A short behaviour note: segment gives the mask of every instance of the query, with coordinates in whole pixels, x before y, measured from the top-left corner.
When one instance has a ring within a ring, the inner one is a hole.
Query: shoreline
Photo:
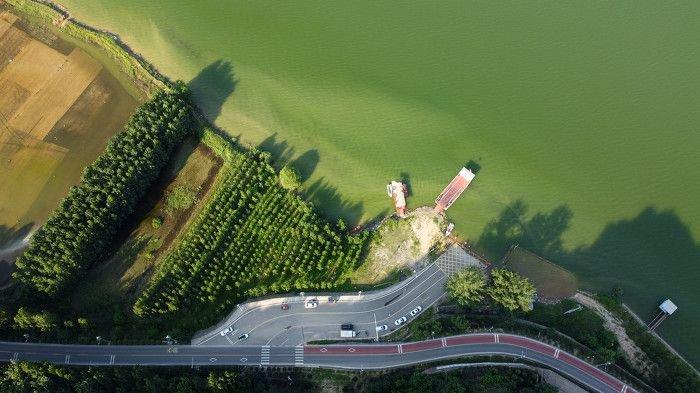
[[[69,31],[65,30],[68,26],[75,26],[75,28],[84,30],[87,34],[94,34],[102,36],[106,38],[108,42],[112,42],[127,56],[140,66],[142,71],[152,78],[150,82],[142,81],[148,86],[158,88],[165,88],[172,84],[172,80],[163,74],[134,49],[123,41],[118,35],[73,19],[67,8],[57,3],[51,1],[37,0],[0,0],[0,5],[4,4],[16,9],[15,4],[30,4],[47,8],[53,12],[54,14],[63,18],[61,21],[62,26],[55,25],[53,19],[51,23],[66,34],[70,35],[87,43],[95,46],[112,58],[118,64],[120,64],[118,59],[111,57],[108,49],[102,46],[100,42],[91,41],[85,38],[71,35]],[[215,133],[220,134],[224,132],[217,127],[202,114],[200,109],[195,103],[194,107],[196,116],[205,122]],[[127,76],[136,78],[136,82],[140,80],[136,75],[129,75],[126,69],[121,69]],[[162,86],[148,85],[148,83],[155,83],[157,80]],[[237,139],[235,143],[247,149],[253,147],[241,145]],[[368,227],[371,222],[370,220],[362,225]],[[679,357],[684,360],[674,349],[672,352]],[[234,139],[225,134],[227,140]],[[665,345],[668,346],[662,338]],[[135,85],[139,88],[138,84]]]

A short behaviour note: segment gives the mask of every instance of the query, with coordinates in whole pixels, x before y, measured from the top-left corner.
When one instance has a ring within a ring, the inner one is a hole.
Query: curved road
[[[444,286],[448,276],[437,263],[432,263],[406,280],[384,290],[368,292],[362,295],[352,296],[344,295],[338,296],[339,301],[329,301],[329,294],[324,294],[268,299],[262,302],[247,302],[245,311],[233,313],[226,321],[193,339],[191,344],[220,346],[231,345],[261,345],[294,346],[301,345],[311,341],[340,339],[340,324],[352,323],[359,339],[375,338],[387,335],[406,325],[419,315],[411,316],[410,312],[418,306],[424,311],[441,299],[445,293]],[[310,300],[318,301],[318,307],[311,309],[305,308],[303,304]],[[393,322],[404,315],[408,321],[399,326]],[[233,326],[233,331],[223,336],[219,333],[228,326]],[[243,334],[249,334],[249,338],[241,343],[236,338]],[[388,329],[376,332],[375,326],[386,325]],[[287,306],[286,310],[281,309],[283,304]]]
[[[471,334],[410,343],[380,344],[361,344],[297,346],[262,346],[240,345],[233,346],[151,345],[132,346],[120,345],[76,345],[0,342],[0,361],[40,361],[69,365],[115,366],[133,365],[154,366],[246,365],[255,366],[289,366],[363,370],[368,369],[384,369],[424,363],[436,360],[469,356],[502,355],[526,359],[551,368],[579,382],[594,391],[608,393],[636,393],[633,388],[590,364],[562,350],[529,338],[506,334]]]

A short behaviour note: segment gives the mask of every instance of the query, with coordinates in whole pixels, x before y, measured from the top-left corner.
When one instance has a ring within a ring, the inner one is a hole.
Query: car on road
[[[307,301],[304,306],[305,308],[310,309],[316,308],[318,305],[318,301],[316,300],[309,300],[311,301]]]
[[[281,307],[282,310],[288,310],[289,308],[289,304],[282,304]]]
[[[407,318],[404,316],[400,318],[395,321],[395,325],[397,325],[398,326],[407,321]]]
[[[384,331],[388,329],[388,326],[386,325],[379,325],[381,326],[376,326],[376,330],[379,331]]]
[[[221,337],[222,336],[225,336],[230,333],[234,330],[233,325],[230,326],[220,332]]]
[[[240,341],[246,340],[249,336],[249,334],[245,333],[247,334],[240,335],[238,338],[239,342]]]
[[[412,316],[415,316],[422,311],[422,307],[420,306],[418,306],[410,312],[411,317]]]

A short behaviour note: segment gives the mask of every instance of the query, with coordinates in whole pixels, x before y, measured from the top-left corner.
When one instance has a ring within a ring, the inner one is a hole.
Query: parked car
[[[388,329],[388,326],[386,325],[379,325],[381,326],[376,326],[376,330],[379,331],[383,331]]]
[[[412,316],[415,316],[422,311],[422,307],[420,306],[418,306],[410,312],[411,317]]]
[[[282,304],[281,307],[282,310],[288,310],[289,308],[289,304]]]
[[[397,325],[398,326],[407,321],[407,318],[404,316],[400,318],[395,321],[395,325]]]
[[[233,325],[230,326],[220,332],[221,336],[225,336],[230,333],[234,330]]]
[[[307,301],[304,306],[305,308],[310,309],[316,308],[318,305],[318,301],[314,300],[309,300],[311,301]]]
[[[240,335],[238,338],[239,341],[246,340],[249,336],[249,334],[245,333],[247,334]]]

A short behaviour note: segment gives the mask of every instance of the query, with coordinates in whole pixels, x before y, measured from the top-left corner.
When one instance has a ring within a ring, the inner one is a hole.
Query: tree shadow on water
[[[694,238],[690,229],[673,210],[662,210],[650,205],[632,218],[618,220],[607,224],[593,242],[570,249],[564,249],[562,236],[569,227],[573,214],[567,206],[560,206],[548,212],[539,212],[529,217],[525,202],[517,201],[510,204],[492,221],[488,224],[476,244],[477,248],[495,261],[499,260],[511,245],[517,244],[574,272],[586,288],[601,292],[608,292],[614,287],[620,287],[624,294],[624,300],[634,307],[643,319],[649,319],[658,311],[656,307],[665,299],[670,298],[677,304],[682,312],[677,313],[662,325],[662,331],[676,326],[676,330],[697,324],[700,313],[697,285],[700,278],[700,246]],[[691,338],[676,333],[673,337],[675,346],[680,349],[693,345]],[[698,354],[685,352],[691,361],[697,361]]]
[[[234,76],[233,67],[230,62],[222,60],[217,60],[204,68],[188,83],[188,87],[191,89],[199,107],[207,118],[212,121],[216,120],[220,114],[223,104],[234,91],[238,83]]]
[[[478,248],[488,256],[492,258],[500,259],[511,245],[518,244],[534,252],[552,258],[564,255],[562,235],[568,228],[573,215],[571,209],[564,205],[557,207],[548,213],[539,212],[527,219],[527,206],[523,201],[517,200],[504,208],[497,218],[488,223],[476,244]]]
[[[364,212],[363,202],[352,202],[342,198],[336,187],[331,186],[322,178],[317,180],[305,189],[304,195],[307,200],[311,200],[324,206],[323,213],[329,219],[334,221],[340,218],[343,219],[349,228],[357,225]]]

